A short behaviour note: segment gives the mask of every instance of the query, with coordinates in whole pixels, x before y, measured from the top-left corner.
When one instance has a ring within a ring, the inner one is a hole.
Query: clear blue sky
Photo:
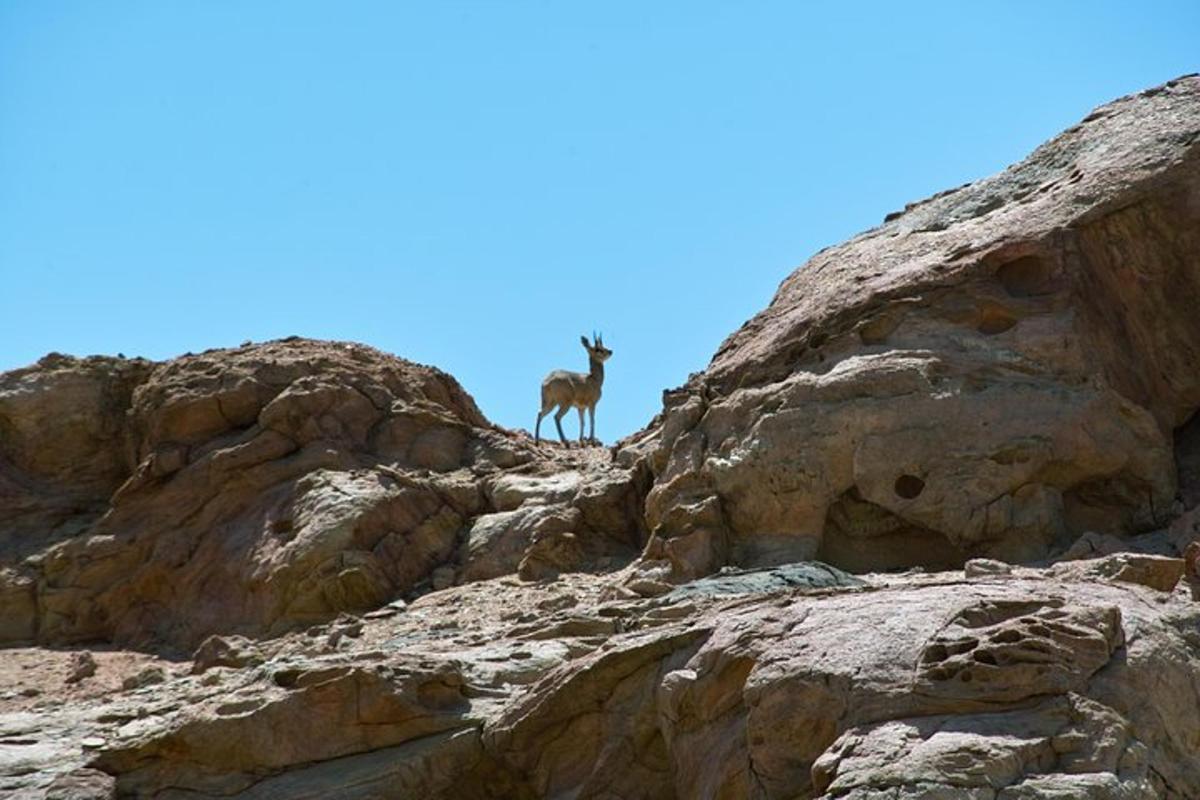
[[[532,428],[541,376],[552,368],[586,369],[579,335],[600,328],[614,354],[597,417],[599,435],[609,442],[642,426],[659,409],[661,392],[703,367],[721,340],[768,301],[779,281],[816,250],[874,225],[904,203],[998,170],[1109,99],[1200,69],[1200,2],[807,3],[487,2],[7,2],[0,3],[0,370],[25,365],[49,350],[158,357],[293,334],[360,341],[451,371],[499,424]]]

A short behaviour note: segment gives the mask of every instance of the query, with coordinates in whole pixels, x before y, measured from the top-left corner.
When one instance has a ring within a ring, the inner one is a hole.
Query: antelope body
[[[581,343],[588,353],[589,361],[589,373],[579,373],[562,370],[556,370],[547,374],[541,384],[541,403],[535,427],[535,442],[540,441],[540,424],[544,416],[554,407],[559,406],[554,418],[560,439],[564,445],[568,444],[561,425],[562,418],[572,406],[578,410],[580,425],[580,445],[584,444],[584,410],[588,411],[590,419],[590,441],[595,442],[595,406],[600,398],[604,375],[604,362],[612,355],[612,351],[604,347],[601,336],[594,335],[592,344],[588,342],[586,336],[581,336]]]

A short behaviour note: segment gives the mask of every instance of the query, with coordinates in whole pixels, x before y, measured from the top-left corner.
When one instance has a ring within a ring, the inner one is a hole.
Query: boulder
[[[202,674],[208,670],[217,667],[238,669],[259,664],[265,659],[253,642],[244,637],[212,635],[203,641],[192,657],[192,674]]]
[[[334,618],[341,612],[363,613],[428,587],[437,568],[471,581],[513,572],[541,532],[577,533],[577,554],[553,556],[558,568],[583,568],[613,554],[640,550],[645,470],[613,466],[583,450],[571,469],[543,457],[527,438],[492,426],[451,375],[358,345],[294,338],[194,354],[163,362],[54,356],[0,378],[0,571],[0,642],[70,643],[97,639],[193,649],[210,635],[274,635]]]
[[[626,443],[625,461],[643,457],[655,473],[645,512],[655,540],[647,554],[669,557],[682,578],[727,564],[762,565],[814,558],[855,571],[960,566],[972,556],[1020,562],[1041,559],[1086,531],[1123,536],[1167,525],[1176,495],[1176,443],[1188,453],[1195,436],[1177,436],[1199,407],[1200,296],[1200,79],[1192,75],[1106,105],[998,175],[913,203],[870,231],[821,252],[783,281],[770,305],[723,342],[707,368],[665,396],[661,424]]]

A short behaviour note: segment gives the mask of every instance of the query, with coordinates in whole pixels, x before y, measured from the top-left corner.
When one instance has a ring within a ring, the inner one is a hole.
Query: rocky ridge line
[[[666,396],[663,415],[612,451],[534,447],[524,435],[492,427],[452,377],[359,345],[289,339],[161,362],[57,357],[0,377],[0,674],[0,794],[22,798],[479,798],[908,798],[1178,800],[1200,797],[1200,549],[1200,433],[1194,307],[1200,283],[1200,81],[1191,76],[1107,105],[1002,174],[910,206],[878,228],[817,256],[785,281],[772,304],[727,341],[706,371]]]

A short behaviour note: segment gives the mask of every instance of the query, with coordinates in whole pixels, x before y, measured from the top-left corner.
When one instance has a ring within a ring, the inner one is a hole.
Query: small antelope
[[[578,410],[580,423],[580,445],[584,445],[584,409],[589,412],[591,428],[590,442],[595,442],[595,407],[600,398],[604,375],[603,363],[612,355],[612,351],[603,346],[602,336],[593,335],[593,344],[589,344],[586,336],[581,336],[581,343],[588,353],[590,370],[587,374],[558,370],[548,373],[541,383],[541,404],[535,427],[535,442],[540,441],[540,424],[543,418],[555,405],[559,406],[554,418],[560,439],[564,445],[568,444],[561,425],[561,419],[572,406]]]

